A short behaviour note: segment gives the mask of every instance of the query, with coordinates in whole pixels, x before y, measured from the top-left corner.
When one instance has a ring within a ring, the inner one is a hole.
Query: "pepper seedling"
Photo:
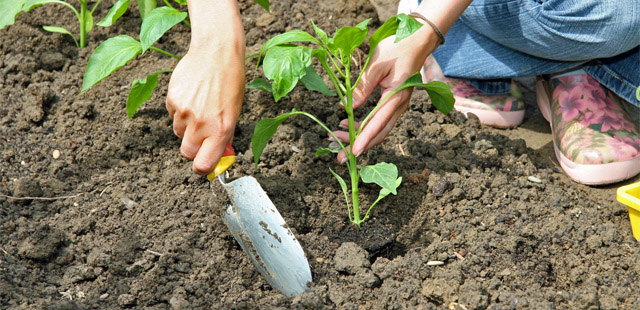
[[[82,93],[127,64],[137,56],[142,54],[148,50],[153,50],[177,59],[181,57],[152,45],[170,29],[177,24],[185,20],[188,14],[169,6],[155,7],[148,13],[142,21],[139,37],[139,41],[128,35],[120,35],[107,39],[98,46],[88,60],[87,67],[83,78]],[[128,117],[131,118],[138,108],[151,97],[153,90],[158,86],[158,74],[173,72],[171,70],[161,70],[147,75],[144,79],[134,79],[128,97],[126,107]]]
[[[168,0],[163,0],[166,6],[156,7],[156,0],[136,0],[142,17],[142,22],[138,41],[129,35],[121,35],[107,39],[97,47],[89,59],[83,80],[81,93],[87,90],[127,64],[137,56],[143,54],[148,50],[152,50],[180,60],[181,57],[152,45],[170,29],[181,22],[191,26],[187,20],[188,14],[173,7]],[[151,98],[152,93],[158,85],[158,75],[165,73],[170,73],[174,70],[162,70],[149,74],[143,79],[137,78],[133,80],[126,104],[126,110],[128,118],[132,118],[142,104]],[[130,0],[119,0],[111,9],[103,21],[103,25],[107,26],[114,22],[124,13],[129,5]],[[256,2],[268,11],[269,7],[269,0],[256,0]],[[177,4],[186,5],[186,0],[174,0]]]
[[[59,0],[0,0],[0,12],[3,12],[0,17],[0,29],[15,22],[15,19],[20,12],[27,12],[45,4],[53,3],[63,5],[73,11],[79,23],[79,32],[77,37],[66,28],[58,26],[43,26],[43,29],[49,32],[66,34],[72,37],[76,45],[80,48],[85,48],[88,34],[93,28],[94,24],[93,13],[101,1],[99,0],[94,4],[91,10],[88,9],[88,0],[79,0],[80,4],[80,8],[79,12],[73,5],[65,1]]]
[[[417,86],[426,89],[434,106],[443,113],[448,114],[453,108],[454,99],[450,89],[445,83],[437,81],[423,83],[420,73],[416,73],[377,104],[356,129],[353,102],[353,93],[368,65],[376,46],[385,38],[396,35],[395,42],[405,39],[423,25],[404,14],[400,14],[386,21],[369,39],[369,53],[355,81],[351,81],[354,51],[366,41],[370,18],[354,26],[338,28],[332,38],[312,22],[316,37],[302,30],[293,30],[276,36],[266,42],[258,55],[258,65],[262,64],[264,75],[273,82],[258,78],[251,82],[247,88],[255,88],[271,92],[276,102],[294,89],[299,81],[308,88],[330,95],[332,93],[312,66],[312,61],[314,57],[326,72],[344,106],[348,118],[349,150],[324,123],[309,113],[295,110],[272,118],[260,120],[256,125],[251,143],[256,166],[266,145],[278,126],[291,116],[298,115],[307,116],[320,125],[339,145],[338,149],[319,148],[315,156],[327,153],[336,153],[343,149],[348,159],[346,163],[350,178],[351,196],[349,200],[349,190],[344,179],[330,168],[331,173],[337,180],[345,196],[350,221],[359,226],[369,218],[372,208],[383,198],[391,194],[397,195],[397,189],[402,181],[402,177],[398,177],[398,169],[394,164],[381,162],[358,169],[356,156],[351,152],[351,147],[370,119],[391,96],[404,89]],[[358,192],[360,179],[365,183],[375,183],[381,187],[378,197],[367,209],[365,215],[361,215]],[[295,42],[311,43],[315,48],[297,44]]]

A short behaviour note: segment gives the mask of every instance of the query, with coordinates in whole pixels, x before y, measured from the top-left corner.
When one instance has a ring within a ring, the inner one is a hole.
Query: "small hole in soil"
[[[406,248],[403,244],[396,242],[392,242],[387,246],[375,252],[370,252],[371,255],[370,262],[373,263],[380,257],[383,257],[387,259],[392,260],[399,256],[406,255]]]

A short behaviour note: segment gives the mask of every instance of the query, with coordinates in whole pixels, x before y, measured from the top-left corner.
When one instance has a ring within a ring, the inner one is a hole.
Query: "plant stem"
[[[183,58],[166,51],[161,49],[154,46],[150,46],[150,49],[164,54],[177,59],[179,60]]]
[[[87,32],[87,14],[90,14],[87,9],[87,2],[86,0],[84,1],[80,1],[81,5],[80,16],[80,34],[79,38],[80,42],[78,47],[83,48],[86,46]]]
[[[352,207],[353,207],[353,218],[352,222],[360,226],[363,220],[360,219],[359,200],[359,189],[358,191],[359,176],[356,157],[353,153],[353,145],[356,138],[355,123],[353,109],[353,88],[351,87],[350,72],[350,67],[351,61],[349,60],[345,66],[346,84],[346,92],[347,102],[345,108],[348,117],[349,137],[350,142],[349,147],[349,152],[344,153],[348,159],[349,163],[348,167],[351,181]]]
[[[100,3],[102,0],[98,0],[94,5],[91,11],[92,16],[97,7]]]

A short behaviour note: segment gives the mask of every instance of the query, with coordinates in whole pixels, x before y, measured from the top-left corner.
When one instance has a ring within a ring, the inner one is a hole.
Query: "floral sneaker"
[[[537,83],[537,100],[541,111],[546,120],[550,122],[556,156],[565,172],[573,179],[580,183],[592,185],[615,183],[632,177],[640,173],[640,134],[636,126],[622,106],[622,100],[587,74],[578,74],[555,77],[548,80],[539,79]]]
[[[467,80],[461,79],[447,78],[444,76],[440,67],[433,56],[429,56],[421,72],[425,83],[434,80],[446,82],[451,89],[454,95],[455,101],[454,108],[466,115],[469,113],[475,114],[480,120],[482,124],[500,128],[508,128],[515,127],[521,124],[525,113],[525,107],[518,89],[516,85],[512,81],[510,94],[500,95],[488,95],[473,87]]]

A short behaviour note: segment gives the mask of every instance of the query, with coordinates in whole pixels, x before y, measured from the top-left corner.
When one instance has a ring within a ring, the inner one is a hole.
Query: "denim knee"
[[[563,53],[565,59],[558,60],[583,60],[587,58],[594,59],[611,57],[630,50],[640,44],[640,1],[612,1],[590,0],[529,0],[540,4],[532,12],[542,28],[547,31],[551,39],[555,39],[558,43],[574,46]]]
[[[545,59],[560,61],[585,61],[594,59],[611,57],[632,49],[640,44],[640,1],[586,0],[476,0],[462,14],[460,21],[478,33],[501,45],[526,54]]]

